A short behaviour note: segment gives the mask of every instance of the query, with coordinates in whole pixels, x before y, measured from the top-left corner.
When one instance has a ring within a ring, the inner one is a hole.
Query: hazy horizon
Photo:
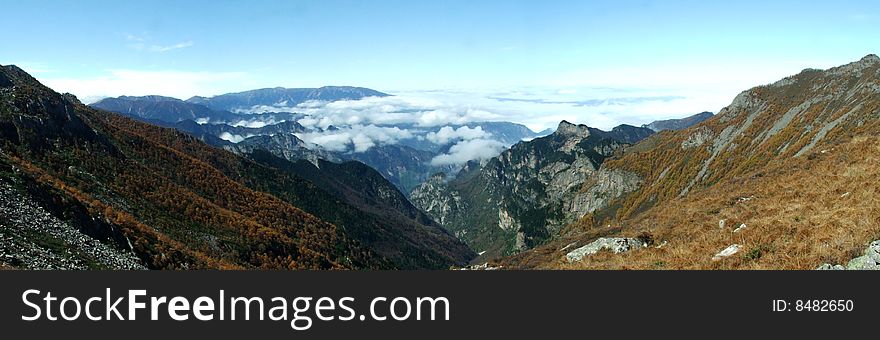
[[[562,119],[606,129],[622,123],[637,125],[659,119],[678,118],[706,111],[717,112],[743,90],[782,79],[806,68],[827,68],[855,61],[876,50],[871,38],[877,36],[878,4],[868,1],[845,1],[824,5],[787,1],[741,1],[731,5],[693,1],[561,1],[557,2],[509,1],[418,3],[399,1],[295,1],[215,2],[208,5],[168,1],[146,4],[93,1],[73,3],[58,1],[34,1],[4,5],[9,13],[23,13],[0,22],[0,29],[11,33],[28,26],[27,34],[10,34],[0,64],[16,64],[55,90],[73,93],[86,102],[123,95],[163,95],[182,99],[271,87],[318,87],[332,85],[365,87],[396,95],[387,102],[372,103],[406,109],[453,110],[457,118],[470,119],[467,111],[479,112],[478,117],[522,123],[536,131],[555,126]]]

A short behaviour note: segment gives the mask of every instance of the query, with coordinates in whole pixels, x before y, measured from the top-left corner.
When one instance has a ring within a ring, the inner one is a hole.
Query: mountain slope
[[[641,181],[638,177],[616,172],[598,172],[603,161],[629,144],[637,142],[654,133],[648,129],[622,125],[607,132],[563,121],[552,135],[520,143],[482,165],[470,163],[453,179],[447,180],[444,175],[435,176],[412,192],[411,197],[414,203],[475,249],[487,257],[512,254],[538,245],[555,235],[562,226],[602,206],[608,199],[634,189]],[[583,185],[592,185],[590,190],[580,190]],[[621,183],[620,187],[610,184]]]
[[[688,128],[712,117],[714,113],[708,112],[703,112],[698,114],[680,119],[659,120],[642,126],[657,132],[665,130],[680,130]]]
[[[843,263],[856,255],[872,240],[879,238],[880,204],[874,195],[880,189],[875,180],[880,173],[877,160],[880,143],[880,58],[870,55],[857,62],[823,71],[810,69],[767,86],[760,86],[741,93],[714,117],[687,130],[662,132],[632,147],[619,158],[609,159],[602,167],[607,171],[619,171],[634,174],[646,180],[640,188],[562,231],[563,236],[543,247],[503,261],[512,267],[616,268],[773,268],[812,269],[822,263]],[[665,246],[618,256],[602,254],[571,264],[563,260],[565,253],[600,236],[634,236],[647,233],[657,243],[668,242]],[[731,258],[712,260],[713,254],[736,243],[742,251]]]
[[[177,122],[185,120],[207,119],[213,121],[228,121],[238,119],[237,115],[226,111],[211,109],[205,106],[188,103],[175,98],[156,96],[146,96],[140,97],[123,96],[116,98],[106,98],[90,105],[96,108],[119,113],[134,118],[149,121],[157,120],[167,122]]]
[[[353,161],[336,163],[320,160],[314,163],[303,160],[292,162],[276,157],[262,150],[257,150],[248,156],[257,161],[297,175],[310,181],[361,211],[356,221],[330,220],[339,225],[372,225],[370,229],[351,229],[351,233],[360,233],[358,238],[376,240],[370,243],[379,254],[409,267],[422,268],[447,268],[451,265],[464,265],[476,256],[466,245],[450,234],[423,212],[413,206],[398,189],[376,171],[362,163]],[[325,211],[313,210],[320,216],[327,216],[345,207],[337,206]]]
[[[85,234],[124,252],[133,252],[148,268],[436,268],[459,263],[447,258],[406,258],[409,254],[384,257],[376,252],[387,252],[388,233],[378,223],[362,223],[369,215],[347,204],[309,181],[288,172],[258,163],[206,145],[187,135],[84,106],[71,96],[56,94],[14,66],[4,66],[0,75],[0,163],[8,165],[0,178],[21,192],[33,192],[42,197],[57,218],[73,224]],[[327,214],[321,220],[300,207]],[[429,249],[417,249],[423,257],[433,256]],[[348,224],[336,225],[325,222],[324,218]],[[36,234],[33,241],[44,239],[46,235]],[[31,228],[17,223],[16,228]]]
[[[273,112],[233,114],[227,111],[214,110],[202,105],[159,96],[108,98],[91,106],[115,112],[153,124],[185,131],[205,142],[234,152],[245,153],[261,148],[290,161],[305,159],[317,164],[316,159],[336,161],[345,160],[360,161],[374,168],[406,194],[437,172],[451,170],[455,165],[434,166],[429,163],[434,157],[449,150],[460,139],[452,138],[439,142],[421,138],[402,139],[398,144],[378,145],[362,152],[351,150],[332,152],[289,135],[295,133],[319,132],[326,133],[334,130],[309,129],[296,122],[305,115],[296,113]],[[413,124],[380,125],[379,127],[392,127],[409,131],[414,137],[438,132],[442,129],[477,129],[487,137],[507,145],[512,145],[522,140],[542,136],[519,124],[504,122],[476,122],[463,125],[424,127]],[[316,96],[329,100],[361,97],[355,94],[381,96],[367,89],[347,88],[327,88],[313,93],[299,89],[282,89],[257,90],[221,96],[221,102],[241,97],[256,101],[268,101],[277,100],[288,103],[291,95]],[[210,100],[197,98],[192,101],[205,104]]]
[[[187,103],[200,104],[214,109],[235,112],[251,110],[255,107],[263,107],[270,108],[274,106],[292,107],[310,100],[323,101],[358,100],[367,97],[385,97],[390,95],[381,92],[365,88],[341,86],[329,86],[318,88],[284,88],[280,87],[260,89],[236,93],[229,93],[208,98],[198,96],[188,99]]]

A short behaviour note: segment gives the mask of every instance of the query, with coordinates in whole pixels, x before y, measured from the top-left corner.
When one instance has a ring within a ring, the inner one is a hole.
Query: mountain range
[[[292,163],[262,151],[242,156],[207,145],[187,134],[82,105],[73,95],[55,93],[15,66],[3,66],[0,70],[0,177],[3,189],[11,194],[2,198],[2,243],[7,265],[32,267],[45,262],[62,267],[73,262],[89,268],[128,268],[134,266],[156,269],[234,268],[322,269],[345,268],[446,268],[467,263],[474,255],[470,249],[434,222],[414,210],[395,187],[369,167],[347,164],[318,168]],[[53,229],[43,230],[18,214],[23,210],[48,212],[45,216],[78,237],[62,237]],[[129,260],[109,263],[92,250],[98,247]],[[7,201],[14,196],[21,199],[17,202]],[[83,238],[90,242],[72,243]]]
[[[880,237],[876,179],[880,171],[880,58],[872,54],[856,62],[826,70],[807,69],[797,75],[744,91],[717,114],[706,112],[682,119],[658,121],[639,127],[624,124],[607,131],[564,121],[553,131],[536,133],[517,123],[483,122],[433,127],[410,124],[374,126],[419,136],[362,148],[329,148],[309,142],[311,134],[335,134],[350,126],[303,126],[297,122],[306,115],[289,109],[309,101],[355,100],[388,95],[364,88],[266,89],[186,100],[155,96],[110,98],[87,107],[70,94],[57,94],[15,66],[0,66],[0,250],[2,267],[31,268],[192,269],[196,268],[293,269],[441,269],[457,267],[524,269],[853,269],[880,268],[876,249],[864,247]],[[451,164],[434,161],[468,138],[489,139],[504,146],[495,156]]]
[[[444,174],[436,175],[412,192],[412,201],[480,253],[488,257],[510,255],[539,245],[553,236],[565,225],[605,205],[607,201],[635,188],[639,180],[621,173],[599,171],[605,159],[653,134],[651,129],[622,125],[606,132],[583,125],[577,125],[563,121],[553,134],[526,142],[519,143],[482,165],[471,163],[449,181]]]
[[[514,256],[498,260],[493,265],[511,268],[722,269],[800,269],[829,268],[878,269],[876,249],[867,246],[880,237],[876,179],[879,175],[880,138],[880,58],[871,54],[856,62],[826,70],[809,69],[771,84],[755,87],[743,92],[715,116],[689,128],[655,134],[603,163],[600,171],[620,173],[635,179],[636,186],[574,223],[565,226],[554,240]],[[586,256],[600,243],[614,240],[636,240],[637,251],[628,246]]]
[[[360,99],[371,96],[380,97],[389,95],[374,90],[352,87],[326,87],[317,89],[288,89],[280,88],[256,90],[185,101],[168,97],[152,96],[108,98],[92,104],[94,108],[115,112],[152,124],[174,128],[188,133],[209,144],[240,153],[249,152],[256,149],[268,150],[275,155],[294,162],[300,159],[310,160],[316,165],[318,159],[334,161],[360,161],[375,169],[408,195],[413,188],[427,180],[433,173],[457,170],[456,164],[432,165],[430,160],[448,151],[459,139],[452,138],[441,143],[423,138],[407,138],[396,144],[378,145],[367,150],[356,152],[352,149],[341,151],[328,150],[318,145],[305,142],[295,135],[312,132],[319,133],[331,133],[339,127],[330,126],[325,129],[306,128],[296,122],[305,115],[293,112],[278,112],[242,113],[244,107],[263,106],[281,110],[309,100],[319,100],[326,101]],[[437,133],[444,128],[453,131],[465,128],[484,134],[504,145],[509,146],[523,140],[545,135],[551,131],[536,133],[522,125],[508,122],[477,122],[465,124],[423,127],[415,124],[376,125],[380,128],[391,128],[407,131],[413,136],[424,136]],[[272,103],[284,103],[280,107]]]
[[[648,124],[643,125],[643,127],[648,128],[656,132],[659,132],[665,130],[681,130],[697,124],[710,118],[714,115],[712,112],[704,112],[684,118],[678,119],[659,120]]]
[[[236,112],[269,111],[274,107],[293,107],[309,101],[323,101],[328,102],[344,100],[356,100],[368,97],[386,97],[390,95],[381,92],[365,88],[341,86],[329,86],[318,88],[285,88],[281,87],[260,89],[235,93],[230,93],[212,97],[204,97],[196,96],[186,100],[186,102],[205,106],[217,110]]]

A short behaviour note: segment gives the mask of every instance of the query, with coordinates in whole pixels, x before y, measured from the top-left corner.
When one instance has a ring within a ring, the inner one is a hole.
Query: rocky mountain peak
[[[861,59],[859,62],[861,63],[868,64],[875,64],[880,63],[880,57],[879,57],[875,54],[869,54]]]
[[[25,83],[32,83],[37,81],[23,70],[15,65],[7,65],[5,66],[0,66],[0,87],[5,87],[19,86]]]
[[[850,75],[860,76],[862,72],[870,68],[880,66],[880,57],[874,54],[869,54],[858,61],[830,69],[826,73],[826,75],[839,76],[852,76]]]
[[[559,125],[557,129],[554,133],[555,135],[563,137],[576,137],[585,138],[590,135],[589,127],[583,124],[577,125],[569,122],[564,119]]]

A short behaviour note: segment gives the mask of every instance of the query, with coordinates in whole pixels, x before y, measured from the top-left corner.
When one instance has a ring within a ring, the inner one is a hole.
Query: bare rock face
[[[447,181],[444,176],[436,176],[412,191],[411,198],[414,203],[477,251],[487,251],[489,256],[507,255],[532,248],[553,236],[565,225],[607,205],[612,200],[637,189],[644,182],[637,174],[621,170],[602,170],[603,160],[654,133],[651,129],[622,125],[608,132],[563,121],[553,134],[516,145],[478,167],[466,167],[453,179]]]
[[[729,246],[713,256],[712,259],[714,261],[718,261],[736,254],[740,252],[742,248],[742,246],[738,244],[734,244]]]
[[[843,270],[847,269],[843,266],[841,265],[834,265],[826,263],[825,263],[816,268],[816,270]]]
[[[569,262],[575,262],[580,261],[586,256],[593,255],[603,250],[608,250],[616,254],[639,249],[645,246],[640,240],[633,238],[621,238],[613,237],[611,238],[600,238],[582,247],[576,249],[566,254],[566,260]]]
[[[300,159],[304,159],[317,166],[319,159],[336,162],[342,161],[336,155],[317,146],[308,144],[292,134],[278,134],[270,136],[268,135],[250,137],[239,143],[222,146],[223,148],[235,153],[242,154],[248,154],[258,150],[266,150],[278,157],[286,159],[294,162]]]
[[[714,136],[711,130],[704,128],[700,128],[689,136],[687,140],[683,141],[681,145],[682,149],[691,149],[699,147],[712,140]]]
[[[85,234],[69,223],[59,219],[24,194],[15,190],[12,186],[0,181],[0,263],[28,269],[87,269],[94,268],[128,270],[146,269],[141,260],[129,249],[122,249],[100,241]]]
[[[568,138],[568,137],[572,137],[581,139],[589,137],[590,133],[589,128],[584,125],[579,125],[573,124],[567,121],[563,120],[559,125],[557,129],[554,133],[560,136]]]
[[[576,193],[572,198],[566,197],[567,205],[569,208],[569,220],[578,219],[586,215],[604,207],[612,200],[620,197],[627,193],[633,192],[639,188],[643,181],[637,174],[616,169],[612,170],[603,169],[595,173],[594,180],[595,184],[589,187],[586,191]]]
[[[848,263],[846,267],[847,270],[880,270],[880,240],[874,240],[866,249],[863,256],[855,258]]]

